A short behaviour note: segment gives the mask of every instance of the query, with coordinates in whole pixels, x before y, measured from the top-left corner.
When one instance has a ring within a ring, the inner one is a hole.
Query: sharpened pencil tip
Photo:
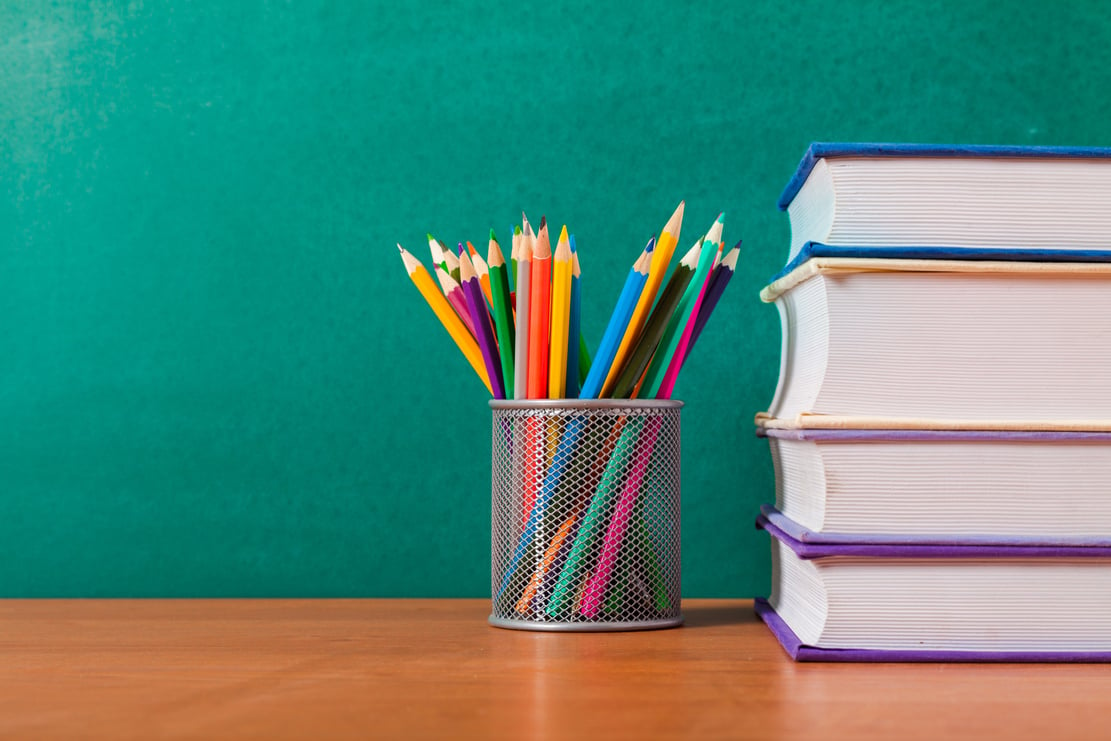
[[[724,217],[724,212],[721,212],[717,218],[716,222],[720,223],[723,223]]]
[[[567,225],[563,225],[559,237],[559,241],[563,241],[568,240],[568,234],[566,226]]]
[[[569,234],[569,243],[571,251],[573,254],[577,253],[577,248],[575,236],[574,234]]]
[[[427,238],[429,242],[436,241],[434,237],[431,233],[426,233]]]
[[[546,227],[546,216],[542,215],[539,226],[540,229],[545,229]]]
[[[520,226],[515,226],[513,232],[515,236],[523,234],[521,229]]]
[[[464,255],[466,249],[463,243],[459,242],[457,247],[458,253],[460,256]]]
[[[495,242],[497,242],[497,240],[495,232],[493,228],[492,227],[489,231],[489,239]]]

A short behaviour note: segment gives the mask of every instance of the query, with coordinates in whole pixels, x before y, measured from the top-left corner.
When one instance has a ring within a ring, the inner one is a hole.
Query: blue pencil
[[[566,367],[565,398],[578,398],[580,389],[579,378],[579,352],[581,329],[581,297],[580,278],[581,272],[577,252],[575,237],[572,233],[569,238],[569,243],[572,254],[572,271],[568,328],[568,346]]]
[[[630,319],[647,280],[652,252],[655,246],[655,238],[652,238],[631,269],[593,360],[590,371],[582,386],[579,397],[584,399],[597,398],[600,393]]]

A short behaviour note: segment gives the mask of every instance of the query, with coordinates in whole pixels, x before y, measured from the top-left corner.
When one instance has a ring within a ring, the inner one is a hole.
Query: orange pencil
[[[546,218],[542,217],[532,256],[530,280],[529,345],[527,399],[543,399],[547,397],[547,385],[549,369],[549,340],[551,305],[551,286],[552,254],[546,222]]]

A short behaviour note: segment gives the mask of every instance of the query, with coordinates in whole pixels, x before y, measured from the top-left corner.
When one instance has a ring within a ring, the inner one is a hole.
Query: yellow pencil
[[[560,234],[552,265],[551,312],[548,395],[549,399],[563,399],[566,393],[566,381],[571,283],[573,261],[566,226],[564,225]]]
[[[398,248],[407,271],[412,281],[457,345],[491,394],[493,390],[490,383],[479,346],[433,281],[426,268],[411,254],[398,244]]]
[[[666,273],[680,234],[681,224],[685,202],[681,202],[661,232],[655,246],[646,284],[642,291],[610,367],[599,398],[606,398],[610,396],[628,357],[638,341],[645,322],[654,302],[658,290]]]

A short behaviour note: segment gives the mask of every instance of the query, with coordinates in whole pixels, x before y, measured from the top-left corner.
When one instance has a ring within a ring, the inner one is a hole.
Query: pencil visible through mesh
[[[582,629],[603,629],[606,625],[656,624],[680,617],[680,441],[679,406],[656,408],[495,408],[493,413],[492,468],[492,620],[519,623],[519,627],[565,625]]]

